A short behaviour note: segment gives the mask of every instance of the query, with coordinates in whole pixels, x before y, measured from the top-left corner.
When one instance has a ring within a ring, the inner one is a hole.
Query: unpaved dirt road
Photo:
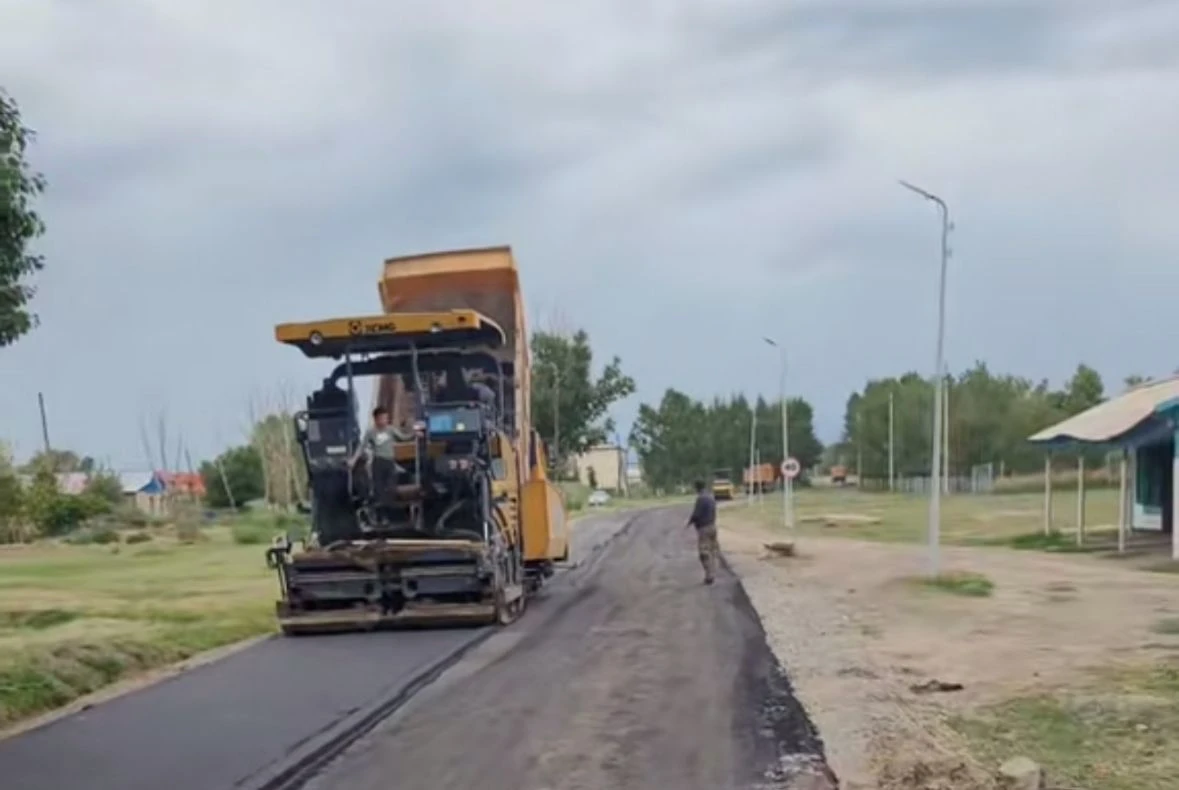
[[[768,649],[760,624],[736,578],[725,569],[712,587],[704,586],[692,535],[684,529],[685,508],[654,510],[639,517],[590,561],[566,575],[524,619],[493,637],[330,765],[307,786],[311,790],[436,790],[475,787],[485,790],[750,790],[757,788],[832,788],[819,740]]]

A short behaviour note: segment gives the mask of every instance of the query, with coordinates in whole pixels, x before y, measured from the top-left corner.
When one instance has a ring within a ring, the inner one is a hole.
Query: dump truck
[[[777,478],[777,470],[773,464],[765,463],[745,468],[743,472],[743,482],[746,492],[763,492],[773,488]]]
[[[714,471],[712,477],[711,490],[713,495],[716,500],[729,500],[733,499],[735,487],[732,478],[731,470],[726,468]]]
[[[275,606],[281,630],[290,634],[416,624],[509,623],[523,613],[527,600],[568,556],[568,526],[563,493],[547,478],[547,450],[530,420],[530,361],[517,268],[510,247],[427,254],[386,260],[378,288],[384,313],[278,325],[275,339],[300,350],[308,359],[331,359],[337,363],[295,419],[295,433],[305,461],[310,497],[311,532],[299,549],[288,539],[268,548],[267,561],[278,572],[281,595]],[[392,467],[358,452],[362,435],[357,413],[356,380],[375,376],[375,405],[386,409],[406,440],[394,443]],[[481,380],[495,395],[491,401],[477,396],[471,379]]]

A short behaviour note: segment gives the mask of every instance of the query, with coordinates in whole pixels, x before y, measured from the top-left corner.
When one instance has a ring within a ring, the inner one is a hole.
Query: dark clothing
[[[688,522],[699,530],[703,528],[716,526],[716,501],[709,492],[700,492],[696,498],[693,510]]]
[[[717,530],[715,526],[697,528],[698,552],[700,560],[705,572],[705,582],[711,584],[715,577],[720,551],[718,540]]]
[[[482,405],[489,408],[493,408],[495,404],[496,398],[495,392],[486,384],[482,382],[475,382],[471,384],[471,388],[476,400]]]

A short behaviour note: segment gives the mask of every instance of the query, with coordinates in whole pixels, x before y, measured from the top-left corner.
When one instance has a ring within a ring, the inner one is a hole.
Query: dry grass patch
[[[1125,669],[1095,673],[1090,682],[1054,692],[1017,698],[956,719],[955,727],[967,737],[979,755],[995,764],[1015,754],[1027,754],[1042,764],[1052,787],[1102,788],[1106,790],[1168,790],[1175,787],[1179,768],[1179,754],[1173,747],[1179,736],[1179,665],[1168,664],[1147,668]]]

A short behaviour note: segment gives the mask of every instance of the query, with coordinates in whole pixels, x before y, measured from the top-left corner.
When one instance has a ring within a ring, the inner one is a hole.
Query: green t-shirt
[[[383,428],[370,427],[365,433],[362,440],[362,447],[372,451],[374,456],[391,460],[395,458],[394,442],[405,441],[409,439],[391,425]]]

